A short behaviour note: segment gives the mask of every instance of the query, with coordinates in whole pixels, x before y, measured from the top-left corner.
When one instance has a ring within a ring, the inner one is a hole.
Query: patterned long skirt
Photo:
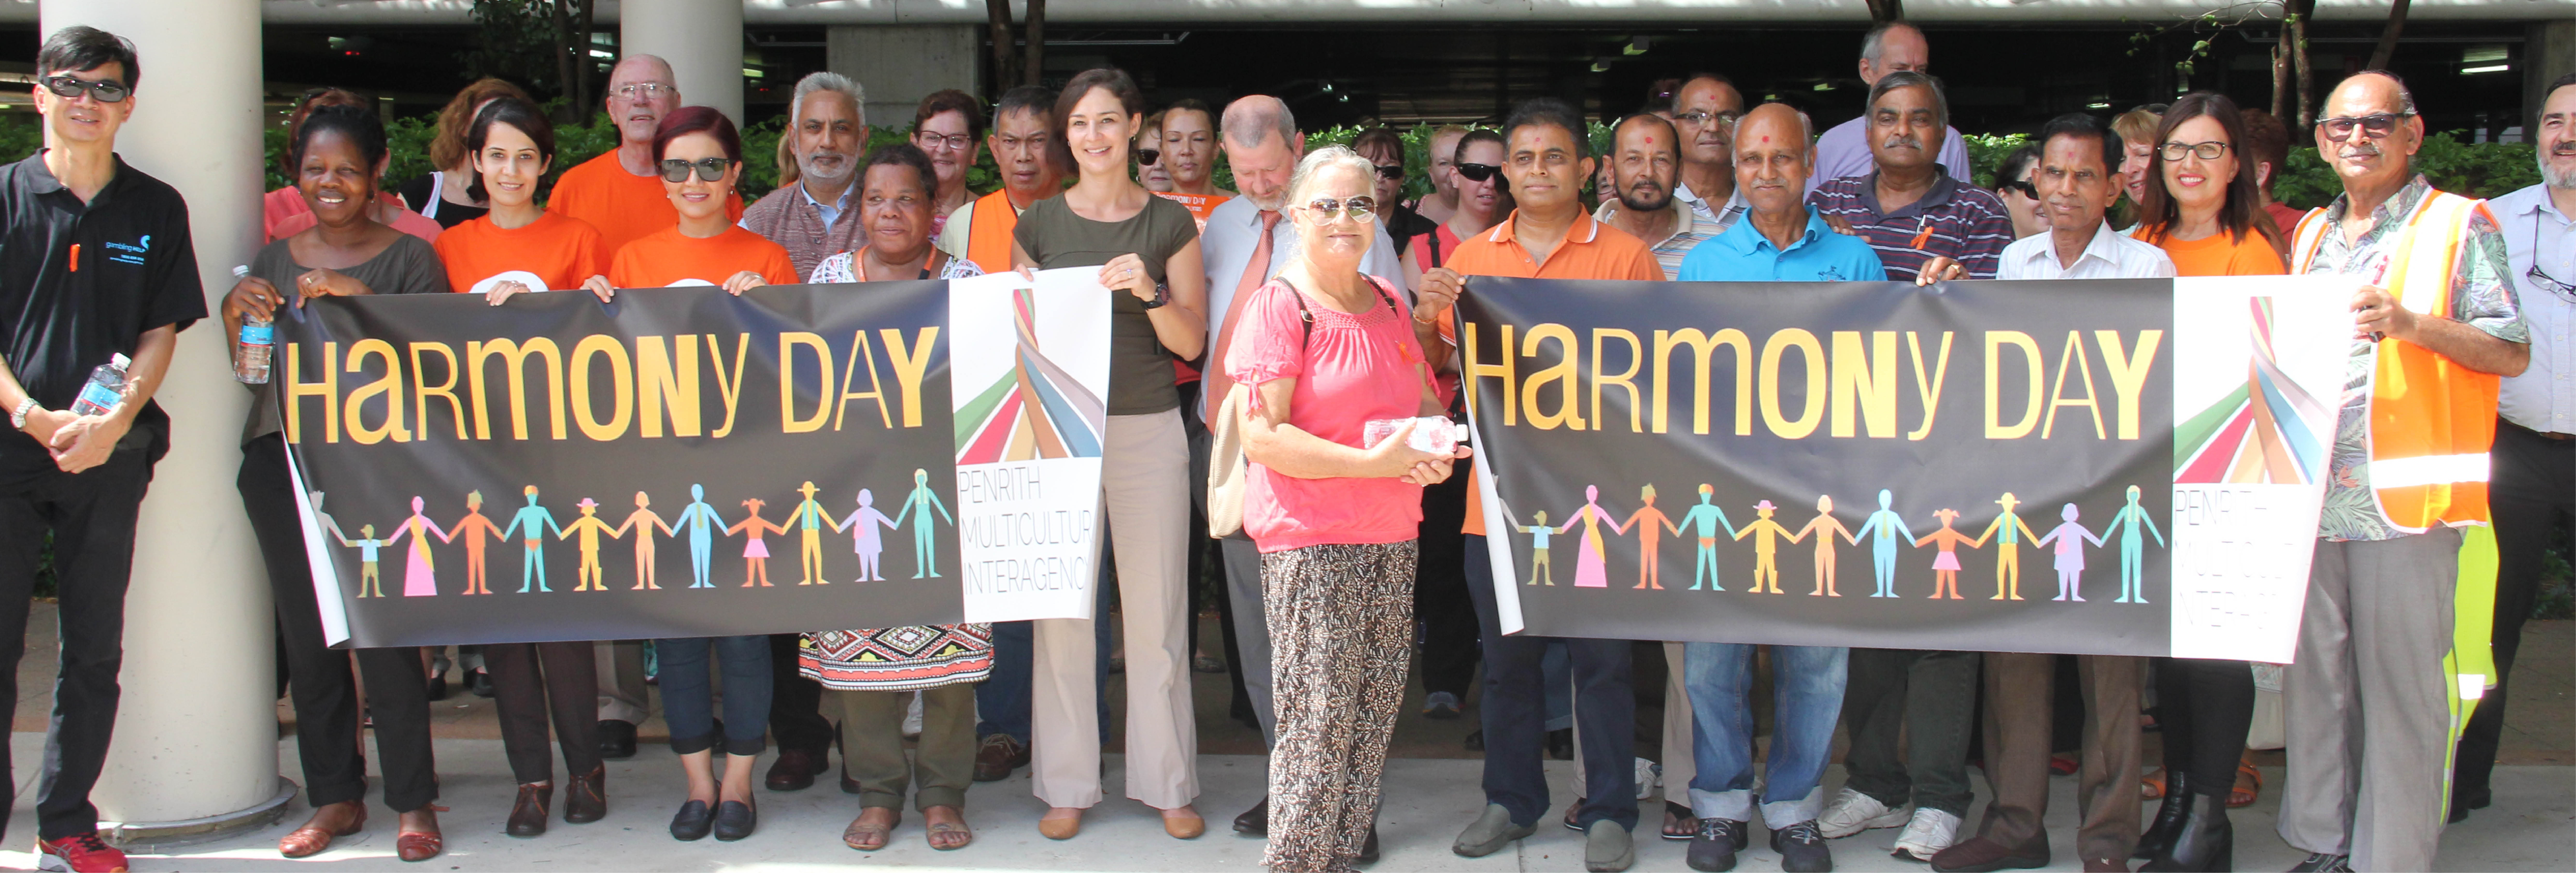
[[[1264,867],[1286,873],[1351,870],[1374,820],[1388,745],[1405,693],[1418,543],[1407,541],[1387,544],[1321,545],[1262,555],[1262,581],[1271,642],[1277,738],[1270,765],[1268,842]]]

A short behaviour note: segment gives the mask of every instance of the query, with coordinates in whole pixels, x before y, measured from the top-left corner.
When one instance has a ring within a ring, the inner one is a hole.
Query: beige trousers
[[[1177,409],[1157,414],[1108,417],[1102,476],[1103,501],[1115,550],[1123,622],[1127,707],[1125,754],[1127,795],[1161,810],[1191,804],[1199,792],[1195,773],[1196,733],[1186,646],[1186,540],[1189,515],[1188,448]],[[1102,799],[1093,620],[1042,619],[1033,627],[1032,780],[1034,795],[1052,807],[1088,808]]]

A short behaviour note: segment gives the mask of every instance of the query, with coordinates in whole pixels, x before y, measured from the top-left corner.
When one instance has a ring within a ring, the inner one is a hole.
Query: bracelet
[[[34,397],[28,396],[11,412],[11,421],[13,428],[23,430],[28,416],[40,406]]]

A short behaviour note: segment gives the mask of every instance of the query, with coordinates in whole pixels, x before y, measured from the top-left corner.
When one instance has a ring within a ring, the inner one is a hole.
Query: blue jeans
[[[1829,756],[1847,677],[1848,648],[1772,645],[1776,720],[1760,801],[1764,827],[1775,830],[1816,818],[1822,806],[1820,784]],[[1748,699],[1756,646],[1749,644],[1688,643],[1685,648],[1686,685],[1693,706],[1694,752],[1697,771],[1689,786],[1694,814],[1700,817],[1749,822],[1754,805],[1753,718]]]
[[[659,664],[658,679],[673,753],[686,755],[718,746],[709,663],[711,649],[720,654],[725,686],[722,750],[733,755],[757,755],[764,750],[773,690],[768,638],[763,634],[725,637],[656,639]]]
[[[1487,537],[1466,536],[1465,562],[1470,598],[1478,614],[1484,651],[1485,683],[1479,706],[1487,746],[1482,783],[1489,803],[1504,806],[1516,825],[1534,825],[1550,806],[1543,763],[1548,704],[1543,660],[1554,642],[1570,656],[1573,708],[1587,782],[1581,791],[1586,804],[1575,816],[1580,828],[1605,820],[1633,830],[1638,820],[1634,768],[1635,700],[1631,684],[1630,641],[1501,634]]]
[[[977,711],[980,720],[977,726],[977,739],[998,734],[1010,736],[1024,747],[1031,743],[1031,727],[1033,651],[1032,626],[1029,621],[993,622],[993,666],[987,678],[976,686]]]

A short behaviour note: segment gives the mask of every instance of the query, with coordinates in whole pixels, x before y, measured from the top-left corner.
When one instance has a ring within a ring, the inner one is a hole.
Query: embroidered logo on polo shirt
[[[139,237],[138,241],[131,244],[112,241],[103,242],[102,246],[108,251],[108,261],[115,263],[133,265],[143,265],[146,261],[145,257],[148,253],[151,236],[147,234]]]
[[[1822,269],[1818,274],[1820,279],[1824,281],[1846,281],[1847,279],[1840,271],[1838,267],[1833,267],[1829,266]]]

